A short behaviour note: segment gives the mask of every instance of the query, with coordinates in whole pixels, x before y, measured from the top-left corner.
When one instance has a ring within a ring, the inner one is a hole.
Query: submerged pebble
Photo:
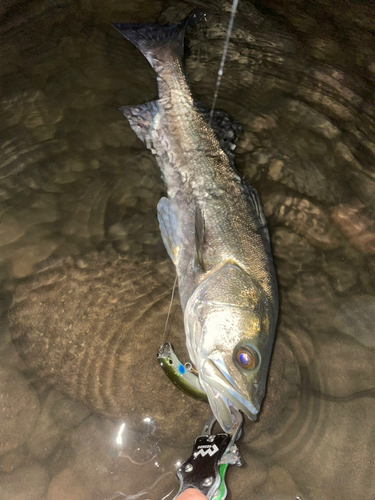
[[[25,462],[27,455],[27,449],[25,444],[6,453],[1,457],[0,464],[0,472],[10,473],[12,472]]]
[[[9,474],[0,474],[0,498],[3,500],[40,500],[47,489],[49,481],[49,476],[47,470],[40,465],[32,464],[21,468]]]
[[[375,295],[356,295],[341,303],[339,309],[336,313],[335,322],[337,329],[344,334],[350,336],[366,347],[371,348],[375,348],[375,336],[374,332],[375,316]]]
[[[0,416],[0,455],[24,444],[32,431],[39,413],[39,401],[35,391],[30,386],[27,380],[19,373],[16,370],[0,366],[0,405],[1,409]]]
[[[74,472],[74,470],[68,468],[63,470],[53,478],[49,485],[47,497],[48,500],[92,500],[92,497],[90,489],[87,485],[82,484],[81,480]]]
[[[82,405],[77,404],[56,391],[51,391],[46,398],[42,406],[33,430],[27,441],[27,448],[29,453],[29,457],[34,459],[43,460],[51,454],[58,443],[62,435],[68,430],[76,426],[89,414],[89,410]]]

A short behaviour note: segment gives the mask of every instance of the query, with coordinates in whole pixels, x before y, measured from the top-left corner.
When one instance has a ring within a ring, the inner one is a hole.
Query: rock
[[[279,465],[275,465],[268,470],[267,477],[261,487],[258,491],[261,494],[267,494],[288,495],[292,495],[294,499],[297,497],[299,492],[301,492],[301,488],[297,486],[289,472]]]
[[[4,454],[1,459],[0,464],[0,472],[10,473],[12,472],[25,462],[26,456],[27,458],[27,453],[26,446],[23,445]]]
[[[339,402],[330,401],[321,405],[320,421],[310,422],[310,430],[316,437],[311,453],[301,455],[297,450],[283,459],[288,461],[287,470],[293,470],[293,476],[297,477],[303,473],[304,480],[301,486],[307,492],[311,491],[313,498],[320,498],[322,494],[329,498],[354,498],[364,500],[374,496],[375,488],[373,480],[373,473],[369,460],[375,443],[373,435],[374,427],[368,419],[370,412],[375,411],[374,398],[358,397],[354,394],[352,398]],[[345,473],[344,475],[337,468],[337,463],[344,467]],[[321,467],[321,456],[324,456],[325,468]],[[357,443],[356,451],[352,447],[353,442]],[[352,417],[357,425],[351,425]],[[357,471],[360,466],[362,474]],[[303,491],[301,495],[304,498]]]
[[[84,259],[69,259],[60,261],[57,266],[48,268],[17,289],[10,314],[10,331],[14,342],[29,367],[60,391],[86,404],[92,409],[113,419],[124,419],[136,426],[143,418],[152,417],[155,421],[159,432],[164,436],[169,435],[171,444],[175,441],[186,440],[185,429],[189,429],[188,434],[193,440],[209,412],[209,407],[186,396],[171,384],[156,362],[156,352],[163,339],[163,333],[173,285],[174,275],[169,261],[150,261],[142,262],[130,257],[102,253],[90,255]],[[180,305],[175,299],[171,312],[169,340],[173,343],[182,359],[187,358]],[[171,422],[170,415],[172,411],[175,417]]]
[[[259,492],[259,487],[263,484],[267,476],[267,468],[262,461],[248,453],[245,447],[241,446],[240,448],[241,452],[241,457],[244,462],[244,466],[233,471],[227,484],[233,498],[248,498],[251,492],[256,499],[255,492]],[[245,474],[246,476],[246,482],[242,480]]]
[[[39,465],[34,464],[23,467],[10,474],[0,474],[0,498],[3,500],[39,500],[47,489],[49,481],[49,476],[45,468]]]
[[[332,209],[331,217],[343,233],[348,239],[351,245],[358,250],[366,254],[373,255],[375,254],[375,221],[366,216],[366,211],[364,206],[357,201],[356,201],[351,204],[341,204]]]
[[[10,334],[8,330],[8,321],[0,320],[0,353],[1,365],[9,369],[14,369],[18,371],[25,368],[24,364],[20,358],[18,353],[12,340]]]
[[[331,151],[330,143],[340,132],[325,116],[300,101],[290,100],[276,109],[278,126],[277,133],[270,133],[269,135],[272,146],[267,144],[266,149],[272,151],[273,158],[268,163],[268,178],[282,184],[296,192],[315,199],[320,202],[328,204],[338,203],[346,198],[348,194],[345,178],[342,174],[342,166],[343,160]]]
[[[374,355],[373,351],[356,342],[352,337],[334,334],[333,332],[326,333],[320,332],[319,338],[314,337],[314,346],[316,354],[315,362],[310,371],[310,380],[315,389],[324,394],[339,398],[350,397],[350,395],[373,390],[373,382],[375,375],[375,367],[373,363]]]
[[[64,204],[69,215],[62,229],[63,234],[67,237],[76,239],[83,246],[91,249],[93,244],[96,245],[104,240],[104,221],[108,200],[110,196],[110,189],[106,187],[100,179],[95,179],[82,186],[78,192],[64,198]]]
[[[288,100],[286,103],[286,112],[290,121],[300,127],[304,127],[314,132],[327,139],[334,139],[341,135],[339,128],[337,128],[329,117],[300,101],[294,100]]]
[[[317,257],[317,253],[314,247],[309,244],[304,238],[284,228],[277,228],[272,234],[271,241],[279,285],[284,286],[289,286],[295,279],[296,273],[310,268],[309,264],[314,262]]]
[[[294,270],[300,269],[303,264],[307,264],[315,260],[317,254],[315,249],[304,239],[300,236],[290,231],[283,228],[276,228],[272,235],[273,254],[279,259],[286,261],[293,266],[295,266]]]
[[[354,267],[349,265],[344,262],[336,261],[327,261],[325,260],[323,264],[323,270],[329,275],[331,283],[335,291],[340,293],[344,293],[348,291],[355,286],[358,281],[358,271]]]
[[[300,315],[301,322],[308,325],[310,331],[315,334],[314,329],[318,327],[324,330],[332,326],[333,314],[337,306],[337,300],[328,277],[324,274],[320,272],[306,272],[299,275],[290,289],[288,296],[288,301],[292,309]],[[311,325],[315,326],[311,330]]]
[[[44,241],[34,245],[23,246],[13,252],[12,274],[16,278],[23,278],[32,274],[35,265],[50,257],[54,250],[59,246],[59,242],[55,241]]]
[[[19,373],[13,369],[0,366],[0,406],[2,411],[0,413],[0,455],[18,447],[25,443],[33,428],[39,412],[39,401],[35,392],[29,385],[26,379]]]
[[[39,460],[43,460],[50,455],[59,441],[63,433],[71,428],[76,426],[87,416],[89,412],[87,408],[72,401],[56,391],[51,391],[48,395],[42,406],[33,430],[27,442],[27,447],[29,452],[29,456]]]
[[[321,206],[305,198],[287,196],[281,192],[277,192],[268,195],[265,200],[264,205],[266,215],[270,217],[276,222],[305,238],[310,245],[323,249],[330,250],[337,248],[341,242],[340,235]]]
[[[139,214],[135,214],[129,219],[117,222],[110,227],[108,231],[108,235],[113,242],[115,248],[119,251],[125,251],[133,253],[138,253],[142,250],[149,255],[153,255],[162,253],[164,248],[161,239],[160,232],[155,214],[149,214],[145,215]],[[137,248],[139,252],[135,252]],[[149,249],[150,246],[154,248]]]
[[[25,233],[24,222],[23,220],[17,222],[15,218],[6,214],[2,214],[0,226],[0,235],[2,246],[16,241]]]
[[[336,328],[342,333],[350,336],[363,345],[369,348],[375,348],[375,342],[374,326],[375,322],[375,297],[368,295],[356,295],[351,297],[351,298],[341,302],[334,319]]]
[[[80,480],[74,473],[74,471],[70,469],[65,469],[56,476],[51,481],[48,489],[47,500],[92,500],[90,489],[84,486]]]

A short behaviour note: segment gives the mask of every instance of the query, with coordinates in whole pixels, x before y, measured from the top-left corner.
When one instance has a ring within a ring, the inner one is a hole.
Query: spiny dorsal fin
[[[154,100],[137,106],[124,106],[120,108],[120,110],[128,120],[131,127],[136,134],[145,144],[148,149],[152,149],[152,131],[154,123],[154,118],[158,111],[158,101]]]
[[[256,189],[247,182],[243,180],[243,186],[248,199],[252,206],[256,215],[257,215],[258,225],[259,230],[264,236],[269,243],[270,241],[269,233],[268,231],[266,218],[265,218],[259,197]]]
[[[195,215],[195,234],[196,254],[196,258],[197,262],[203,271],[205,271],[204,256],[204,249],[205,229],[205,225],[204,218],[199,206],[196,206]]]

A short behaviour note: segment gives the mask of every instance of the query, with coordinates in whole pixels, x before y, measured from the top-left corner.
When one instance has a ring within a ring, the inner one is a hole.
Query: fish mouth
[[[257,407],[239,390],[230,374],[220,353],[212,353],[205,362],[202,368],[201,378],[204,385],[212,407],[216,417],[224,430],[228,432],[232,424],[230,409],[230,405],[236,409],[240,409],[250,420],[255,421],[259,412],[259,407]],[[221,377],[218,372],[222,375]]]

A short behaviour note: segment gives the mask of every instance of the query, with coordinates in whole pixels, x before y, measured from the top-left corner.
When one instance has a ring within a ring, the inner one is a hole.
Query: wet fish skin
[[[211,128],[196,108],[182,68],[183,40],[186,27],[200,19],[201,15],[195,12],[177,25],[137,24],[114,24],[115,28],[142,51],[157,74],[159,99],[139,106],[121,108],[134,131],[157,158],[167,189],[168,197],[163,197],[158,203],[158,216],[163,242],[176,268],[181,305],[183,310],[187,345],[190,357],[197,369],[202,387],[206,391],[212,410],[223,428],[228,431],[232,426],[230,404],[243,410],[250,419],[255,420],[264,396],[278,313],[278,292],[267,227],[256,191],[239,176],[222,150]],[[245,367],[243,360],[250,363]]]

